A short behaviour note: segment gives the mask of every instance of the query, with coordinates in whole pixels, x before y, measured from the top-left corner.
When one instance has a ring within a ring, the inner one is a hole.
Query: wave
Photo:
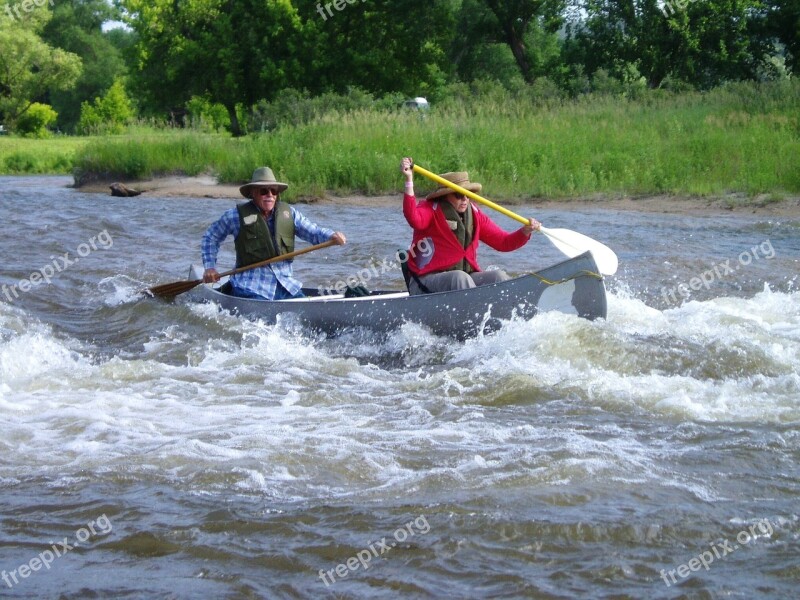
[[[509,486],[579,482],[598,477],[627,482],[665,481],[702,499],[717,496],[700,481],[676,476],[660,462],[677,449],[670,436],[702,438],[706,422],[775,427],[786,444],[800,416],[800,294],[765,290],[751,299],[721,298],[660,311],[620,292],[610,296],[609,319],[591,322],[552,312],[526,322],[508,321],[498,332],[461,343],[433,336],[413,324],[381,337],[354,331],[330,341],[291,327],[241,319],[210,305],[169,306],[181,323],[161,324],[135,352],[128,350],[118,356],[99,355],[93,345],[59,334],[15,307],[0,304],[0,416],[6,424],[6,438],[0,445],[8,458],[0,477],[45,476],[57,484],[83,477],[169,479],[191,490],[223,489],[287,499],[384,495],[390,490]],[[637,429],[664,431],[664,445],[644,444]]]

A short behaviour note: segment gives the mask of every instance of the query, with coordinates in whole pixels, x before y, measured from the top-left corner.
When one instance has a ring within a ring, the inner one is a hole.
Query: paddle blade
[[[618,270],[618,259],[615,253],[607,246],[583,234],[567,229],[550,229],[543,226],[539,230],[547,236],[556,248],[570,258],[580,255],[587,251],[591,252],[601,274],[612,275]]]
[[[202,280],[185,280],[161,285],[149,288],[146,293],[154,297],[169,299],[188,291],[202,283]]]

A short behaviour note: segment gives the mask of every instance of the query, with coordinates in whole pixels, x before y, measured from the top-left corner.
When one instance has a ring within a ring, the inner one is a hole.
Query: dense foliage
[[[386,104],[422,94],[435,102],[447,101],[454,84],[493,80],[512,92],[526,87],[556,95],[578,96],[594,90],[628,97],[644,87],[703,91],[733,81],[782,79],[796,74],[800,52],[800,4],[799,0],[307,0],[115,0],[66,0],[40,5],[19,0],[0,0],[0,123],[10,130],[35,101],[55,108],[60,131],[91,130],[98,117],[96,99],[104,99],[113,85],[123,86],[135,116],[175,125],[229,129],[234,135],[272,129],[277,121],[271,109],[288,110],[283,94],[290,99],[361,95]],[[104,31],[104,24],[121,19],[127,26]],[[97,133],[117,130],[113,127],[94,127]]]
[[[18,119],[16,123],[16,132],[26,137],[41,138],[49,137],[50,133],[47,128],[54,123],[57,117],[57,113],[48,105],[37,103],[33,103]]]
[[[409,155],[432,171],[469,170],[496,199],[533,196],[570,197],[592,194],[724,194],[734,191],[752,194],[800,194],[800,81],[761,83],[729,83],[710,92],[673,92],[643,89],[635,100],[594,93],[571,100],[555,89],[527,86],[512,92],[495,83],[451,87],[449,97],[426,112],[374,108],[366,95],[339,96],[341,108],[297,95],[289,105],[272,104],[280,118],[274,131],[237,138],[188,130],[138,132],[134,135],[96,138],[77,155],[76,178],[81,183],[95,178],[131,180],[181,172],[191,176],[210,172],[223,182],[247,181],[255,164],[272,164],[278,177],[293,183],[287,197],[296,198],[297,194],[323,196],[328,190],[344,194],[356,191],[369,194],[396,192],[401,181],[397,166],[399,157]],[[429,183],[420,180],[418,191],[424,192]]]
[[[19,11],[20,5],[12,0],[0,0],[0,123],[8,129],[13,129],[17,121],[38,101],[46,103],[50,94],[74,88],[82,70],[81,60],[77,55],[47,43],[41,35],[52,15],[43,7],[27,12]]]

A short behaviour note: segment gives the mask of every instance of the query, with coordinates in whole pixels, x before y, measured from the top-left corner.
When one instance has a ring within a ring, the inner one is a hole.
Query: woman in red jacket
[[[532,233],[540,227],[540,223],[531,218],[529,224],[512,233],[505,232],[465,197],[446,187],[440,188],[428,195],[424,201],[418,203],[414,194],[412,162],[411,158],[402,158],[401,169],[406,178],[403,211],[405,218],[413,230],[413,239],[408,261],[409,280],[408,285],[411,295],[471,288],[476,286],[508,280],[509,276],[503,270],[481,271],[477,261],[477,249],[480,241],[499,251],[506,252],[516,250],[527,243]],[[467,172],[456,172],[440,175],[445,179],[475,193],[481,192],[481,183],[470,183]]]

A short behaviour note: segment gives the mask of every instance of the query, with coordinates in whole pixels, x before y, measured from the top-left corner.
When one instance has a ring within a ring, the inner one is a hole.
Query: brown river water
[[[0,598],[796,598],[800,582],[800,291],[800,223],[796,218],[740,214],[679,215],[607,210],[544,210],[534,215],[550,227],[574,229],[609,244],[620,257],[620,271],[608,279],[609,318],[593,322],[552,312],[464,342],[436,337],[414,324],[381,335],[355,329],[330,339],[287,325],[251,321],[181,298],[171,304],[140,297],[142,288],[183,278],[198,257],[200,236],[232,201],[149,197],[119,199],[67,189],[67,177],[2,177],[0,183],[3,264],[0,287]],[[311,220],[347,232],[350,244],[306,255],[294,267],[306,284],[325,286],[390,256],[410,239],[398,206],[300,205]],[[481,249],[481,263],[521,274],[559,261],[561,255],[541,236],[511,255]],[[372,289],[401,289],[397,270],[366,283]],[[232,244],[223,251],[222,267],[233,264]],[[497,223],[510,230],[514,222],[498,215]]]

